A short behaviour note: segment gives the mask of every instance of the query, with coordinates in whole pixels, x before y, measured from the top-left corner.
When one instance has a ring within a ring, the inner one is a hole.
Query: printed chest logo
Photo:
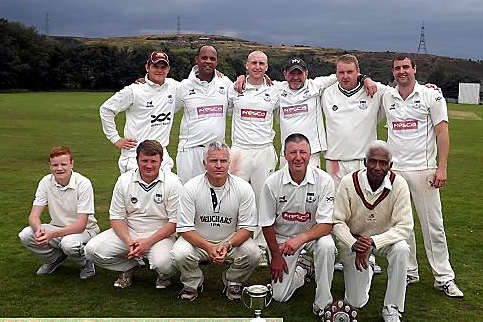
[[[307,192],[306,198],[306,202],[309,203],[313,203],[315,202],[317,198],[316,199],[315,193],[311,192]]]
[[[311,213],[309,212],[304,213],[292,212],[283,212],[282,214],[282,218],[287,221],[304,223],[310,220],[311,218]]]
[[[278,199],[278,203],[286,203],[287,201],[286,196],[279,196]]]
[[[390,106],[389,110],[394,110],[397,108],[395,106],[397,105],[394,103],[393,102]]]
[[[412,103],[411,107],[414,109],[419,109],[421,108],[421,104],[420,100],[416,100]]]
[[[174,99],[172,95],[168,95],[168,103],[171,104],[174,102]]]
[[[310,97],[310,93],[308,89],[306,89],[303,94],[304,99],[305,98],[309,98]]]
[[[269,94],[267,93],[266,92],[263,99],[268,102],[272,101],[271,100],[271,98]]]
[[[359,101],[359,109],[364,110],[366,110],[368,108],[368,104],[366,100],[363,100]]]
[[[299,104],[301,105],[287,106],[282,108],[283,115],[286,116],[292,115],[294,114],[307,113],[308,111],[308,105],[306,104]]]
[[[135,197],[131,197],[131,199],[130,199],[132,204],[136,204],[138,201],[139,200]]]
[[[171,112],[166,113],[161,113],[157,115],[151,115],[151,119],[150,123],[154,126],[164,122],[167,121],[171,121]]]
[[[241,109],[241,117],[244,118],[254,118],[265,119],[267,112],[262,110],[248,109]]]
[[[210,225],[212,227],[221,227],[222,224],[227,225],[231,225],[232,222],[232,218],[218,215],[208,215],[204,216],[200,216],[200,220],[202,223],[206,223]]]
[[[206,116],[210,117],[213,116],[218,117],[223,116],[223,105],[212,105],[210,106],[203,106],[197,107],[197,112],[198,116]]]
[[[333,105],[332,108],[333,111],[337,111],[339,109],[337,105]]]
[[[153,108],[154,107],[153,102],[154,101],[147,101],[146,104],[146,108]]]
[[[191,89],[190,91],[189,89],[188,95],[194,95],[195,93],[195,89]]]
[[[418,121],[416,120],[407,120],[405,121],[398,121],[392,122],[393,129],[394,131],[416,130],[418,129]]]
[[[160,204],[162,203],[164,199],[162,194],[156,193],[153,199],[156,204]]]
[[[226,92],[225,88],[223,87],[219,87],[219,93],[221,94],[225,94]]]

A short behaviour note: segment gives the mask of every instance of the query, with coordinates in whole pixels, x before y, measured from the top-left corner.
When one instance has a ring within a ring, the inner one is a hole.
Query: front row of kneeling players
[[[268,246],[274,300],[287,301],[308,278],[314,278],[317,285],[313,309],[315,315],[323,314],[323,308],[333,300],[330,289],[337,248],[344,266],[345,299],[355,307],[363,307],[368,301],[373,271],[368,262],[368,257],[372,252],[388,259],[388,281],[383,311],[384,319],[397,321],[404,308],[409,249],[406,241],[413,227],[409,189],[405,180],[390,170],[392,155],[384,141],[373,141],[366,151],[365,168],[343,177],[336,195],[333,181],[327,173],[309,164],[311,150],[307,138],[301,134],[291,134],[285,141],[284,154],[287,164],[268,178],[263,187],[260,199],[260,211],[257,215],[253,190],[247,182],[228,173],[231,149],[223,142],[213,142],[206,147],[204,161],[206,173],[193,178],[183,186],[176,175],[160,168],[164,148],[155,140],[146,140],[137,147],[138,169],[122,174],[115,185],[109,212],[111,228],[99,234],[94,214],[93,190],[89,180],[73,170],[73,157],[67,147],[53,148],[50,157],[51,174],[44,177],[39,184],[27,227],[18,234],[23,244],[44,262],[36,274],[51,274],[70,256],[81,268],[80,279],[90,278],[95,274],[94,265],[122,273],[113,285],[124,289],[132,284],[134,274],[144,259],[148,260],[150,267],[158,273],[156,288],[165,288],[171,285],[173,277],[179,272],[183,288],[179,294],[180,299],[195,300],[202,289],[204,278],[198,263],[207,260],[218,264],[229,263],[229,268],[222,273],[225,294],[231,300],[240,299],[243,285],[258,265],[259,251],[251,236],[257,225],[262,228]],[[45,205],[48,205],[52,221],[48,224],[41,224],[40,216]]]

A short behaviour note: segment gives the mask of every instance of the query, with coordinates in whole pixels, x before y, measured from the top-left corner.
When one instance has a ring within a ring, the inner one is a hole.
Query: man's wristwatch
[[[231,252],[233,250],[233,246],[230,240],[227,240],[226,243],[228,244],[227,253]]]

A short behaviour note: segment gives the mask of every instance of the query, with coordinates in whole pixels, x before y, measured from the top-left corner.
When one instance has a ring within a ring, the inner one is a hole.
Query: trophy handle
[[[269,292],[270,296],[268,300],[268,303],[266,298],[265,300],[265,307],[269,307],[267,306],[271,303],[273,296],[273,291],[272,286],[271,284],[267,284],[267,288]]]
[[[248,291],[248,288],[246,287],[244,287],[242,291],[242,301],[245,306],[250,309],[251,308],[251,304],[249,305],[247,305],[247,302],[245,300],[246,295]]]

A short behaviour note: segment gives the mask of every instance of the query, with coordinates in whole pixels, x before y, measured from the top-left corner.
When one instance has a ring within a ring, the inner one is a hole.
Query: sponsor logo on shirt
[[[309,98],[310,97],[310,93],[308,89],[306,89],[303,94],[304,99],[305,98]]]
[[[392,123],[393,129],[395,131],[399,131],[404,130],[402,131],[411,130],[413,131],[418,129],[418,121],[416,120],[409,120],[405,121],[396,121]]]
[[[267,112],[262,110],[248,109],[241,109],[241,117],[244,118],[257,118],[264,119],[266,116]]]
[[[215,227],[219,227],[222,225],[220,224],[225,224],[230,225],[232,222],[232,218],[222,216],[218,215],[208,215],[206,216],[200,216],[200,221],[203,223],[209,223],[211,227],[212,226]]]
[[[308,111],[308,105],[306,104],[301,104],[299,105],[287,106],[282,108],[283,114],[285,116],[294,115],[292,114],[307,113]]]
[[[305,222],[309,221],[311,217],[311,213],[309,212],[304,213],[292,212],[283,212],[282,214],[282,218],[287,221],[298,222],[304,223]]]
[[[223,87],[219,87],[219,93],[221,94],[225,94],[226,92],[225,93],[225,88]]]
[[[222,117],[223,115],[223,105],[212,105],[210,106],[203,106],[197,107],[197,110],[198,116],[219,117]]]
[[[191,89],[190,91],[189,89],[188,95],[194,95],[195,93],[195,89]]]
[[[334,202],[334,197],[332,196],[328,197],[326,197],[326,204],[329,204]]]
[[[147,101],[146,104],[146,108],[153,108],[154,107],[153,102],[154,101]]]
[[[391,103],[389,110],[394,110],[395,108],[395,103],[393,103],[392,105]]]
[[[151,121],[150,121],[152,128],[153,126],[164,125],[169,125],[171,120],[171,112],[166,113],[161,113],[157,115],[151,115]]]
[[[264,98],[265,101],[270,102],[271,100],[271,98],[269,94],[267,93],[265,93]]]
[[[133,203],[134,204],[138,202],[138,199],[135,197],[131,197],[131,203]]]
[[[286,203],[287,201],[286,196],[279,196],[278,198],[278,202],[281,203]]]
[[[443,97],[439,96],[437,97],[436,97],[435,101],[437,102],[443,99],[441,98]]]
[[[337,105],[333,105],[332,108],[333,111],[337,111],[338,110],[338,106]]]
[[[171,104],[172,104],[174,100],[172,95],[168,95],[168,103]]]

